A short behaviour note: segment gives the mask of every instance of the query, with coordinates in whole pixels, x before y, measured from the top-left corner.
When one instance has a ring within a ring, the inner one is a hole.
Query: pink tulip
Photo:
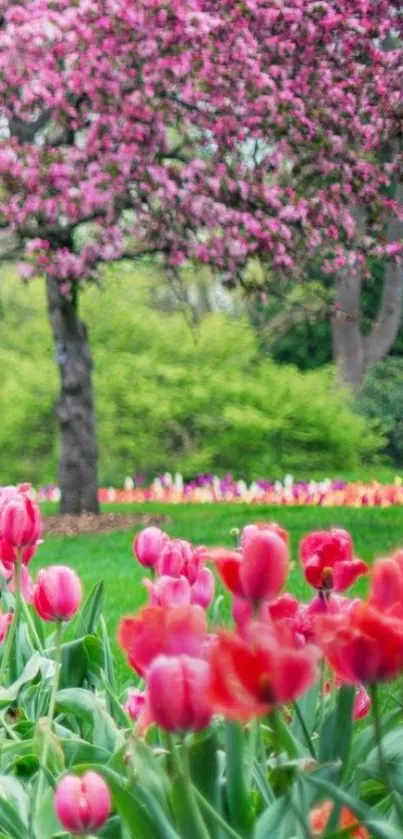
[[[31,559],[40,536],[42,527],[39,509],[29,496],[27,486],[16,488],[7,488],[0,493],[0,548],[2,562],[8,564],[15,562],[17,558],[16,549],[24,549],[28,548],[33,551],[22,560],[26,563]]]
[[[128,698],[123,708],[133,721],[137,721],[139,718],[145,707],[146,701],[146,697],[145,693],[140,691],[136,689],[132,689],[129,693]]]
[[[369,713],[371,706],[371,700],[370,696],[364,687],[360,687],[355,697],[353,709],[353,717],[354,721],[365,718]]]
[[[160,655],[152,664],[147,679],[147,693],[150,715],[154,722],[165,730],[175,732],[198,731],[204,728],[209,724],[211,717],[211,711],[206,696],[210,675],[209,665],[206,661],[185,655],[171,657]]]
[[[11,613],[6,613],[4,614],[0,613],[0,644],[2,644],[6,637],[10,623],[11,624],[13,617]]]
[[[34,591],[33,604],[40,617],[46,621],[66,621],[71,619],[77,612],[80,606],[82,597],[82,586],[79,578],[71,568],[64,566],[52,566],[39,572],[37,582]]]
[[[191,588],[191,603],[199,605],[206,610],[213,600],[215,592],[215,581],[211,570],[205,567],[201,568],[195,581]]]
[[[289,560],[288,547],[284,539],[275,532],[268,529],[258,530],[247,539],[243,549],[243,558],[240,570],[240,578],[244,595],[248,599],[255,602],[259,602],[266,599],[272,599],[278,595],[286,580]]]
[[[191,585],[195,582],[202,562],[202,555],[201,551],[196,549],[187,540],[175,539],[166,543],[163,547],[158,561],[157,568],[159,574],[174,577],[185,576]]]
[[[150,604],[169,607],[184,606],[191,604],[191,588],[187,578],[182,576],[178,577],[162,576],[154,583],[147,579],[143,581],[150,594]]]
[[[17,549],[10,543],[0,538],[0,559],[3,564],[11,569],[12,569],[17,560]],[[27,566],[35,554],[37,547],[40,543],[40,539],[35,544],[22,548],[21,554],[21,558],[23,565]]]
[[[56,814],[64,829],[71,833],[85,835],[99,830],[105,823],[111,811],[111,799],[108,787],[102,777],[94,772],[90,771],[81,777],[70,774],[64,776],[57,786],[54,801]]]
[[[155,568],[160,554],[163,547],[169,540],[169,536],[157,527],[152,526],[139,532],[136,536],[133,542],[133,553],[138,560],[144,567],[151,568]]]

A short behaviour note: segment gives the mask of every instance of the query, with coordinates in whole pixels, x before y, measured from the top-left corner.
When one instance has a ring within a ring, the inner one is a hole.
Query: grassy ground
[[[169,519],[164,529],[173,537],[182,537],[201,545],[232,544],[231,528],[241,528],[248,522],[259,520],[275,520],[290,532],[293,560],[298,558],[297,546],[302,536],[311,530],[337,526],[347,528],[353,534],[357,556],[371,562],[376,556],[384,556],[394,548],[403,547],[403,508],[379,508],[309,508],[305,507],[285,508],[250,507],[241,505],[218,505],[214,506],[192,505],[155,505],[135,506],[132,511],[164,513]],[[48,537],[32,564],[34,570],[49,564],[68,564],[75,568],[81,576],[87,593],[95,582],[103,578],[106,588],[106,604],[105,615],[112,640],[116,637],[116,629],[121,616],[135,612],[147,599],[141,582],[144,574],[132,557],[131,544],[135,531],[121,531],[116,533],[70,537]],[[309,593],[296,561],[289,577],[289,590],[298,596],[308,599]],[[120,652],[116,649],[118,675],[123,684],[131,679]],[[128,511],[127,506],[110,505],[104,509]],[[361,582],[354,589],[361,594],[366,584]],[[52,512],[50,505],[44,512]]]

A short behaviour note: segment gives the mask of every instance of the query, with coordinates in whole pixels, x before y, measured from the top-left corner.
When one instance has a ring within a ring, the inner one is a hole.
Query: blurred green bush
[[[337,387],[331,368],[307,372],[259,358],[257,339],[246,318],[216,313],[207,314],[198,327],[191,331],[182,313],[156,311],[147,305],[152,284],[159,281],[155,267],[113,270],[102,288],[93,287],[82,293],[81,312],[88,324],[93,353],[100,451],[100,478],[103,484],[121,484],[126,475],[143,471],[148,477],[165,470],[181,470],[186,477],[205,471],[230,471],[245,479],[283,474],[290,470],[304,473],[353,470],[375,453],[383,443],[382,435],[374,433],[366,419],[354,411],[350,396]],[[24,288],[11,272],[0,280],[0,321],[2,356],[0,379],[3,409],[0,427],[0,473],[2,482],[18,480],[22,475],[37,484],[56,480],[57,437],[53,408],[58,378],[52,341],[46,317],[43,282],[37,281]]]
[[[385,452],[396,464],[403,465],[403,358],[391,356],[378,364],[367,373],[357,400],[358,408],[367,419],[385,435]]]

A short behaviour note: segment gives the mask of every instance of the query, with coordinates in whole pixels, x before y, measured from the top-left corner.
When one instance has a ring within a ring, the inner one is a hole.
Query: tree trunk
[[[370,334],[364,338],[361,331],[361,279],[358,273],[353,273],[347,279],[340,282],[338,288],[336,309],[332,322],[333,356],[338,366],[342,380],[355,390],[359,388],[366,370],[386,357],[390,351],[397,337],[402,320],[403,300],[403,259],[397,263],[390,261],[386,266],[379,309]],[[393,219],[387,225],[387,239],[389,243],[398,242],[403,234],[403,222]],[[396,201],[403,203],[403,184],[398,184],[396,191]],[[363,224],[362,217],[358,223]]]
[[[92,379],[92,362],[85,324],[78,318],[77,291],[71,300],[60,295],[57,283],[49,276],[46,281],[47,289],[48,311],[56,348],[56,357],[60,372],[61,390],[56,405],[56,412],[60,434],[59,485],[61,489],[60,512],[74,514],[86,512],[99,513],[97,473],[98,455]]]
[[[361,292],[361,279],[357,271],[339,282],[335,312],[332,321],[333,356],[339,368],[342,381],[354,389],[358,388],[361,382],[364,371],[364,350],[360,324],[361,312],[360,302]]]

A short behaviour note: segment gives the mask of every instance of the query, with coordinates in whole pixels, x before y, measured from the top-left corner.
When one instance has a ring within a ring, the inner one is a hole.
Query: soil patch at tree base
[[[121,530],[140,527],[147,527],[153,525],[162,526],[170,521],[169,517],[161,514],[153,514],[106,513],[97,515],[93,514],[71,515],[54,515],[45,517],[43,521],[43,535],[72,536],[84,534],[105,533]]]

